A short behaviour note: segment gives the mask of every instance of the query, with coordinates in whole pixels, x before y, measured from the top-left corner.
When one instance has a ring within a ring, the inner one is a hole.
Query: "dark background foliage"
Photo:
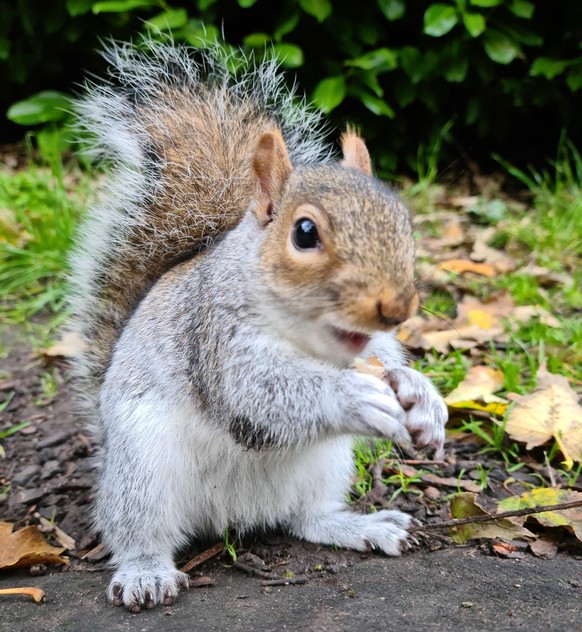
[[[263,54],[268,43],[310,97],[326,110],[335,126],[341,128],[348,120],[360,126],[372,149],[380,172],[416,170],[431,152],[440,153],[441,168],[457,161],[462,167],[469,159],[488,169],[494,152],[517,165],[540,164],[553,155],[563,130],[575,145],[582,138],[582,3],[578,0],[442,0],[438,2],[394,0],[209,0],[50,0],[0,0],[0,75],[3,87],[0,97],[0,141],[15,141],[33,124],[61,125],[65,117],[63,96],[53,91],[72,94],[87,73],[103,73],[104,67],[97,52],[101,38],[127,39],[143,32],[171,31],[175,39],[199,47],[224,35],[226,43]]]

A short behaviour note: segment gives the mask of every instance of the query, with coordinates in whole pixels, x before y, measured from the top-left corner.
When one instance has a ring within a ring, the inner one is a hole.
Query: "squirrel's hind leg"
[[[311,542],[337,546],[362,551],[377,549],[390,556],[397,556],[409,548],[407,528],[412,520],[410,516],[399,511],[389,510],[383,510],[370,514],[359,514],[352,511],[345,505],[338,503],[336,507],[315,515],[297,517],[290,526],[291,532],[296,536]]]
[[[196,477],[188,467],[189,459],[188,445],[180,431],[188,412],[169,404],[159,392],[152,388],[137,396],[129,396],[114,380],[106,384],[101,402],[101,409],[106,437],[103,466],[97,491],[95,507],[96,526],[102,534],[103,542],[112,553],[112,566],[117,567],[106,594],[114,605],[123,605],[133,612],[173,603],[181,587],[188,587],[188,575],[177,571],[172,555],[184,542],[187,534],[196,531],[193,509],[196,505]]]

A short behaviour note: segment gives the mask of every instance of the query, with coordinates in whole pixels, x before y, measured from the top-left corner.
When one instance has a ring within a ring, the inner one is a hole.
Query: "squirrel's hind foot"
[[[305,519],[292,526],[292,533],[306,540],[322,544],[334,545],[359,551],[378,550],[389,556],[397,556],[406,551],[410,548],[408,529],[412,520],[411,516],[396,510],[383,510],[370,514],[359,514],[346,509]]]
[[[158,605],[172,605],[176,600],[180,589],[188,586],[189,579],[187,574],[180,572],[173,568],[140,565],[136,563],[131,565],[123,565],[114,575],[107,591],[108,600],[115,606],[125,606],[131,613],[137,613],[144,609],[150,609]]]

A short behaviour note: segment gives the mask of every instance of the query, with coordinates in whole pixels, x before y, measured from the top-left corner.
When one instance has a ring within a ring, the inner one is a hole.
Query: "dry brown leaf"
[[[426,483],[433,485],[441,486],[464,489],[465,491],[477,493],[481,491],[481,487],[477,482],[457,478],[455,477],[440,477],[431,473],[421,475],[421,480]]]
[[[450,248],[463,244],[466,238],[461,223],[457,217],[452,217],[445,225],[439,237],[433,238],[427,237],[421,238],[421,244],[431,253],[435,253],[450,252]]]
[[[453,206],[461,207],[466,209],[471,208],[477,205],[480,199],[478,196],[456,196],[448,198],[448,203]]]
[[[461,274],[468,273],[473,273],[481,276],[492,277],[496,275],[496,270],[490,265],[482,263],[476,263],[470,260],[458,259],[452,259],[438,264],[438,268],[449,272],[453,272]]]
[[[64,549],[70,551],[74,551],[76,544],[74,539],[53,523],[52,523],[45,518],[37,514],[34,515],[38,518],[44,533],[51,533]]]
[[[514,326],[519,322],[526,322],[535,316],[549,326],[557,327],[561,324],[548,312],[539,306],[517,306],[507,292],[497,294],[482,302],[474,297],[466,295],[457,308],[457,316],[451,324],[443,319],[415,317],[404,323],[400,331],[399,338],[410,348],[435,349],[442,353],[447,353],[450,347],[458,349],[469,349],[478,345],[491,342],[504,343],[507,339],[503,319],[507,319],[508,326]]]
[[[543,538],[539,538],[539,539],[529,544],[530,549],[535,556],[544,559],[553,559],[557,554],[558,550],[558,546],[557,542]]]
[[[472,400],[480,400],[486,403],[493,402],[505,402],[502,398],[494,396],[493,393],[501,389],[503,385],[504,380],[502,372],[491,367],[478,365],[470,368],[460,384],[444,398],[445,403],[452,405],[459,402],[466,402]]]
[[[541,306],[520,306],[515,308],[511,315],[511,320],[519,322],[526,322],[537,316],[542,323],[550,327],[557,328],[561,327],[561,323],[557,319]]]
[[[481,301],[474,297],[466,294],[463,299],[457,306],[457,318],[455,322],[468,322],[468,315],[471,311],[476,310],[487,313],[496,319],[498,325],[502,322],[500,319],[510,315],[515,308],[515,304],[508,292],[500,292],[483,301]]]
[[[560,285],[565,288],[570,288],[574,283],[573,277],[563,272],[559,272],[551,270],[548,268],[538,266],[534,263],[530,263],[521,270],[522,274],[535,277],[543,287],[552,287],[558,285]]]
[[[60,556],[64,549],[50,546],[35,526],[29,526],[12,533],[13,524],[5,522],[0,522],[0,569],[26,567],[35,564],[68,564],[68,560]]]
[[[44,356],[52,358],[56,357],[71,358],[75,357],[87,350],[87,346],[75,332],[70,331],[64,333],[59,341],[55,343],[48,348],[42,349],[41,352]]]
[[[20,587],[16,588],[0,589],[0,595],[26,595],[32,597],[36,603],[40,603],[46,600],[45,594],[43,590],[38,588],[32,587]]]
[[[497,556],[510,559],[520,559],[525,557],[525,553],[517,547],[507,542],[496,542],[491,545],[492,550]]]
[[[480,318],[482,327],[489,323],[493,323],[497,326],[501,324],[501,319],[505,317],[510,325],[515,322],[526,322],[537,316],[544,324],[554,327],[560,327],[560,322],[541,306],[516,306],[510,295],[506,292],[502,292],[482,302],[471,296],[466,295],[458,306],[456,324],[462,324],[466,322],[478,325]],[[483,314],[489,314],[490,320],[486,319]]]
[[[423,334],[421,339],[421,343],[422,348],[433,348],[442,353],[448,352],[450,345],[454,348],[469,348],[480,343],[492,341],[504,333],[503,327],[497,327],[490,329],[484,329],[476,325],[469,325],[467,326],[441,331],[431,332]],[[468,342],[474,344],[465,344]]]
[[[582,408],[578,402],[578,396],[571,388],[566,378],[550,373],[542,366],[538,371],[536,377],[536,387],[532,393],[514,398],[515,403],[509,413],[505,430],[513,439],[525,443],[528,450],[542,445],[554,437],[566,461],[566,468],[571,468],[574,461],[582,461]]]
[[[493,267],[497,274],[503,274],[514,270],[517,266],[516,262],[504,253],[487,245],[487,241],[491,238],[493,232],[488,229],[477,235],[474,244],[473,249],[470,255],[471,259],[475,261],[484,263]]]

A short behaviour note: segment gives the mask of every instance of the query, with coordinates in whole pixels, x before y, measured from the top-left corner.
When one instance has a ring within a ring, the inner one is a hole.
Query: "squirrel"
[[[94,506],[95,524],[115,568],[107,593],[109,600],[132,611],[173,603],[189,577],[176,569],[173,556],[189,537],[275,527],[310,542],[398,555],[409,547],[407,529],[412,517],[387,508],[365,516],[351,510],[345,500],[354,471],[352,448],[354,436],[375,437],[442,450],[447,409],[428,378],[409,368],[394,329],[417,310],[418,300],[414,284],[414,245],[409,211],[392,188],[373,176],[370,157],[364,141],[351,127],[340,137],[341,159],[324,140],[327,131],[320,114],[288,88],[275,61],[254,62],[239,52],[225,54],[217,47],[201,53],[177,44],[149,42],[144,45],[109,43],[104,53],[110,67],[107,81],[91,84],[76,105],[82,125],[92,136],[92,153],[111,163],[104,191],[85,217],[72,261],[71,327],[86,345],[75,369],[87,411],[97,429],[101,457]],[[384,379],[353,370],[355,357],[378,357],[385,369]]]

